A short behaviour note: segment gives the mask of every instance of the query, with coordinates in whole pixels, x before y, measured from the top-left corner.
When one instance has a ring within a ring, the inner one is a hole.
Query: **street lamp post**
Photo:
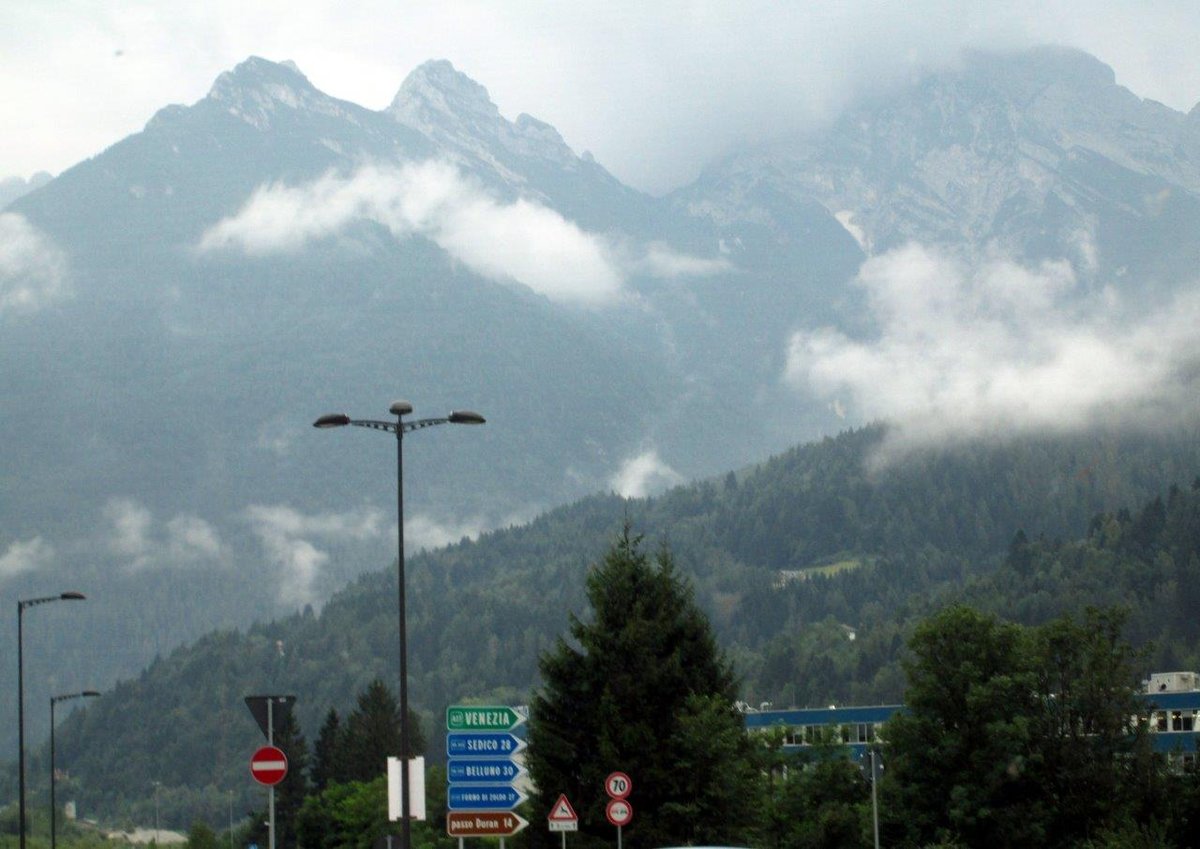
[[[157,847],[160,843],[159,822],[159,792],[161,785],[160,781],[154,780],[152,784],[154,788],[155,814],[155,832],[154,842]]]
[[[100,693],[94,690],[86,690],[75,693],[52,696],[50,700],[50,821],[51,849],[56,849],[56,827],[57,813],[55,791],[56,784],[55,763],[55,705],[62,701],[84,698],[99,697]]]
[[[398,595],[400,736],[402,768],[400,772],[401,822],[401,841],[399,849],[411,849],[411,835],[409,787],[409,768],[410,746],[408,701],[404,529],[403,490],[403,437],[405,433],[441,424],[485,424],[485,417],[470,411],[456,411],[443,418],[420,419],[404,423],[403,418],[414,410],[408,401],[398,400],[391,404],[389,412],[397,417],[395,422],[371,420],[355,420],[344,414],[330,414],[322,416],[314,422],[314,427],[325,429],[351,425],[394,433],[397,443]]]
[[[25,771],[24,725],[23,672],[23,615],[26,608],[46,603],[62,600],[85,600],[85,596],[78,592],[64,592],[58,595],[18,601],[18,704],[19,750],[19,848],[26,849],[26,794]]]

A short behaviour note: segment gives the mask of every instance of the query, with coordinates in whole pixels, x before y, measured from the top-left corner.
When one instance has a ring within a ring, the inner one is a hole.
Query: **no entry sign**
[[[273,746],[264,746],[255,751],[250,763],[251,776],[259,783],[268,786],[276,785],[286,777],[288,765],[286,756],[282,750]]]

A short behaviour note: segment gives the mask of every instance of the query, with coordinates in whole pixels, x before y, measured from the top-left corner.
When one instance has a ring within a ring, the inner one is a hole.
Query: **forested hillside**
[[[411,699],[426,718],[431,759],[440,757],[440,719],[446,703],[475,697],[523,704],[536,682],[536,659],[567,627],[569,613],[584,611],[584,577],[627,522],[652,546],[667,544],[735,666],[743,699],[802,705],[902,699],[903,679],[897,662],[911,625],[949,601],[961,600],[1030,624],[1096,602],[1128,605],[1133,641],[1156,640],[1155,668],[1200,666],[1188,639],[1200,565],[1200,494],[1190,485],[1200,471],[1200,442],[1193,433],[1148,437],[1106,435],[957,446],[880,466],[873,458],[884,431],[870,427],[789,451],[759,466],[639,501],[600,495],[554,511],[530,523],[412,558],[408,563]],[[237,811],[257,802],[244,764],[260,736],[241,699],[247,694],[295,693],[300,725],[311,741],[330,707],[346,713],[355,694],[375,677],[396,680],[396,573],[386,568],[355,581],[324,607],[240,632],[216,632],[157,661],[137,679],[120,684],[61,726],[57,759],[71,771],[69,790],[84,816],[128,816],[147,822],[154,804],[148,781],[161,781],[160,808],[165,823],[185,826],[196,816],[223,823],[230,789],[238,795]],[[44,752],[30,762],[35,789],[45,768]]]

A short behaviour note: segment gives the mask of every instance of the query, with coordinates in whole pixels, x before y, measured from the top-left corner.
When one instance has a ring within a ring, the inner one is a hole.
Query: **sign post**
[[[566,848],[566,832],[578,830],[578,817],[565,794],[560,794],[548,816],[548,828],[550,832],[560,832],[562,836],[562,848]]]
[[[269,835],[269,849],[276,849],[275,832],[275,784],[286,776],[287,767],[286,758],[282,751],[274,747],[274,716],[276,709],[289,710],[296,697],[292,695],[245,696],[245,703],[268,740],[268,746],[256,752],[251,764],[252,775],[258,780],[260,774],[255,767],[255,759],[266,749],[271,749],[279,755],[283,762],[282,773],[275,781],[259,781],[268,786],[269,806],[268,831]],[[263,762],[278,763],[279,758],[272,755]],[[262,775],[272,774],[270,770],[263,770]]]
[[[617,849],[622,849],[622,828],[632,820],[633,810],[627,799],[632,789],[632,784],[628,775],[620,771],[615,771],[608,775],[605,781],[605,791],[610,796],[610,800],[606,807],[606,816],[609,822],[617,828]]]
[[[517,833],[529,823],[512,811],[528,797],[513,785],[524,777],[527,772],[518,756],[527,744],[511,732],[525,722],[525,715],[510,706],[448,706],[446,713],[447,743],[447,835],[459,838],[460,848],[465,837],[500,837],[500,849],[504,849],[504,839]]]

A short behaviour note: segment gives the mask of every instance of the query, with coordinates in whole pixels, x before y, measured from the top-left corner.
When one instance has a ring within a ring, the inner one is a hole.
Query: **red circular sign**
[[[607,794],[614,799],[624,799],[628,797],[632,788],[631,780],[626,773],[619,771],[614,771],[605,778],[605,789]]]
[[[626,825],[631,821],[633,813],[632,807],[628,801],[624,799],[613,799],[606,805],[606,817],[611,824],[618,827]]]
[[[288,765],[285,753],[277,747],[271,746],[265,746],[258,749],[251,758],[250,769],[252,776],[258,783],[269,786],[277,785],[287,775]]]

